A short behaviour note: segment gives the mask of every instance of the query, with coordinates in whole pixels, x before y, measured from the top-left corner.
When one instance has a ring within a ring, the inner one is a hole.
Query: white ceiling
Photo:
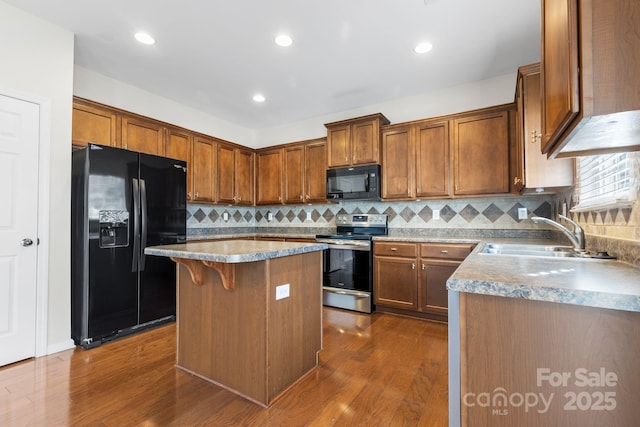
[[[250,129],[270,128],[300,120],[361,107],[515,72],[517,66],[539,61],[540,0],[133,0],[113,0],[101,2],[88,0],[3,0],[75,33],[75,63],[81,66]],[[133,40],[133,33],[143,30],[152,34],[158,42],[152,46],[143,45]],[[287,49],[277,46],[273,40],[282,31],[293,36],[293,45]],[[413,46],[424,39],[434,45],[432,52],[421,55],[413,53]],[[264,104],[254,103],[251,98],[258,91],[268,98]]]

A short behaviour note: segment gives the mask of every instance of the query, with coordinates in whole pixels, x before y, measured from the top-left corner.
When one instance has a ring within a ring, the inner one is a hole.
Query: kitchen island
[[[183,244],[147,247],[144,254],[169,257],[177,263],[177,367],[227,389],[265,407],[317,365],[317,356],[322,347],[322,250],[326,249],[326,244],[236,240],[214,242],[190,242]]]
[[[638,412],[637,397],[640,392],[640,376],[637,371],[637,356],[640,351],[640,270],[634,266],[616,261],[575,258],[544,258],[540,257],[481,254],[479,246],[462,264],[448,281],[449,297],[449,368],[450,426],[457,426],[560,426],[636,425]]]

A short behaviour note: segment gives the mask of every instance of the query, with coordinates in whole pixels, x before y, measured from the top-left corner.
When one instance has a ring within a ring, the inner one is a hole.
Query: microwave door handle
[[[365,190],[368,194],[369,190],[369,186],[370,188],[369,181],[369,173],[365,174]]]

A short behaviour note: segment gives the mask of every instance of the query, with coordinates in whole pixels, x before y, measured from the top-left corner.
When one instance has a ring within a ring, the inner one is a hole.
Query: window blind
[[[636,157],[627,152],[594,156],[582,157],[577,159],[577,185],[576,192],[579,203],[571,210],[575,212],[594,210],[601,210],[610,208],[630,206],[635,200],[636,196],[635,172],[634,167]]]

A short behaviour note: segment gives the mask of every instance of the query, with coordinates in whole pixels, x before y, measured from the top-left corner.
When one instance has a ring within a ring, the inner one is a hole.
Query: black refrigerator
[[[90,348],[112,339],[175,320],[176,306],[176,264],[166,257],[145,256],[144,248],[148,246],[186,242],[186,162],[126,150],[90,144],[85,148],[74,151],[72,155],[72,268],[71,313],[72,337],[76,345]]]

